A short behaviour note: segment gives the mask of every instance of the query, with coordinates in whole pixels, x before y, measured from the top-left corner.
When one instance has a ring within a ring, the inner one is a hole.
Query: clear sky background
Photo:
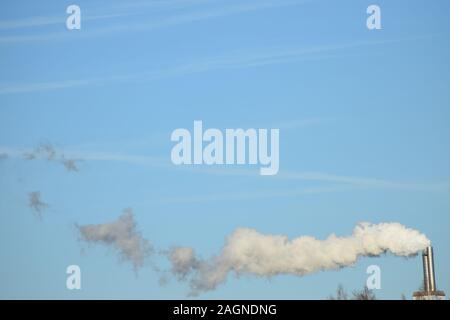
[[[0,298],[106,298],[143,299],[186,298],[190,287],[173,279],[161,286],[155,266],[163,270],[170,268],[165,258],[155,253],[136,274],[128,261],[120,261],[114,250],[103,246],[87,246],[79,241],[74,224],[95,224],[115,221],[125,207],[132,207],[139,231],[160,251],[179,244],[194,247],[203,258],[218,254],[226,236],[238,227],[250,227],[267,234],[308,235],[323,239],[332,233],[348,236],[358,221],[401,223],[427,234],[435,249],[437,287],[450,295],[450,125],[450,19],[450,2],[445,0],[349,1],[327,1],[247,0],[75,1],[82,9],[82,30],[66,30],[66,7],[74,2],[3,0],[0,5],[0,154],[8,154],[0,160]],[[350,291],[364,287],[368,265],[379,264],[382,272],[382,289],[375,292],[379,298],[398,299],[403,292],[409,299],[422,282],[421,257],[405,259],[388,255],[377,258],[361,258],[354,267],[302,277],[279,276],[268,279],[253,276],[229,277],[226,283],[198,298],[324,299],[341,284]],[[192,130],[193,120],[202,120],[205,128],[280,128],[280,172],[276,177],[259,176],[258,167],[175,168],[170,162],[171,132],[178,127]],[[20,154],[43,143],[51,143],[58,152],[81,159],[78,172],[69,172],[60,164],[43,160],[25,161]],[[77,263],[82,270],[82,291],[66,290],[66,266]],[[366,8],[375,2],[382,8],[382,31],[366,29]],[[28,205],[28,193],[38,190],[48,206],[39,220]]]

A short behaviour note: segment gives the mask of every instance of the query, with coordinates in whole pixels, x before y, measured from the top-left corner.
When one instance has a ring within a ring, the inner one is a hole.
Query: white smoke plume
[[[408,228],[398,223],[382,223],[378,224],[360,223],[355,226],[352,235],[344,237],[339,237],[333,234],[324,240],[319,240],[309,236],[303,236],[290,240],[284,235],[264,235],[252,229],[240,228],[234,231],[227,239],[219,255],[208,260],[199,259],[192,248],[184,247],[174,247],[167,254],[172,266],[172,272],[180,279],[190,280],[191,294],[195,295],[204,291],[213,290],[220,284],[226,281],[228,274],[233,272],[237,275],[246,274],[268,277],[283,274],[288,274],[301,276],[320,271],[333,270],[352,265],[362,256],[378,256],[384,253],[389,253],[406,257],[413,256],[430,244],[426,236],[416,230]]]
[[[114,222],[93,225],[77,226],[81,236],[81,239],[89,243],[98,243],[113,247],[120,253],[121,257],[125,260],[131,261],[136,270],[143,265],[145,258],[150,255],[153,249],[149,241],[142,237],[141,233],[137,231],[133,213],[131,209],[125,209],[120,217]]]
[[[199,268],[200,266],[200,261],[196,258],[194,249],[189,247],[173,247],[167,254],[167,255],[172,265],[172,273],[176,275],[178,279],[183,280],[187,278],[191,272]]]

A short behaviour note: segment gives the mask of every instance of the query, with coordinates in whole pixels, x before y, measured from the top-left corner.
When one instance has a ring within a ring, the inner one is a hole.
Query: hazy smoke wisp
[[[41,195],[39,191],[33,191],[35,192],[31,192],[28,194],[29,202],[29,207],[31,207],[40,218],[43,211],[49,207],[49,205],[41,200]]]
[[[45,159],[51,162],[58,162],[62,164],[68,171],[78,171],[77,162],[81,160],[68,158],[63,154],[59,154],[51,144],[47,143],[40,145],[32,151],[28,151],[23,153],[23,158],[26,160]]]
[[[73,159],[69,159],[64,157],[66,156],[62,155],[61,160],[61,162],[68,171],[78,171],[78,167],[76,163],[77,160]]]
[[[153,251],[151,244],[137,231],[133,213],[131,209],[125,209],[122,215],[116,221],[108,223],[92,225],[77,226],[81,236],[81,239],[89,243],[99,243],[114,247],[120,254],[123,259],[132,262],[135,269],[136,269],[142,266],[146,257]]]

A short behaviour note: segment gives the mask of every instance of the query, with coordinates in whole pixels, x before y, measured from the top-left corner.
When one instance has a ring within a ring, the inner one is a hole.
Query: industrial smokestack
[[[431,292],[437,291],[436,290],[435,275],[434,268],[434,264],[433,249],[430,245],[423,251],[422,255],[424,267],[424,291]]]
[[[423,272],[423,291],[418,291],[413,294],[413,299],[418,300],[440,300],[445,299],[445,295],[443,291],[438,291],[436,287],[435,277],[434,258],[433,249],[431,246],[427,246],[422,252]]]

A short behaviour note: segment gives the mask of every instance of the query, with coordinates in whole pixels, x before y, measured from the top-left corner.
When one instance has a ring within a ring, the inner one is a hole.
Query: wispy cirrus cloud
[[[414,191],[427,192],[448,192],[450,185],[449,181],[432,182],[402,181],[374,178],[361,176],[339,175],[323,172],[305,172],[281,171],[276,175],[268,178],[271,179],[284,181],[288,180],[297,181],[301,183],[309,182],[314,183],[314,187],[291,188],[251,191],[245,190],[237,192],[225,193],[208,193],[200,195],[190,195],[190,194],[166,197],[160,197],[154,200],[165,203],[202,203],[228,201],[245,201],[258,199],[277,198],[284,198],[315,195],[318,194],[344,192],[352,192],[368,190]],[[194,172],[197,174],[216,175],[232,177],[245,177],[259,179],[257,172],[246,169],[224,169],[202,168],[189,167],[180,169],[187,173]]]
[[[135,79],[138,77],[133,75],[125,76],[94,77],[87,79],[54,81],[46,82],[24,83],[6,84],[0,85],[0,95],[36,92],[59,90],[70,88],[93,86],[100,86],[110,84],[114,84],[120,83],[124,81],[130,81]]]
[[[211,1],[154,1],[148,2],[128,3],[122,6],[118,6],[117,9],[127,9],[124,13],[83,16],[83,21],[108,19],[132,15],[143,15],[142,9],[179,9],[195,7],[201,4],[205,4],[207,8],[198,10],[169,15],[164,17],[150,20],[146,18],[144,22],[137,21],[135,18],[103,26],[98,27],[69,36],[68,32],[54,32],[26,34],[17,34],[0,36],[0,44],[8,44],[73,39],[74,35],[77,39],[83,38],[96,37],[121,32],[139,32],[171,27],[207,20],[235,15],[260,10],[281,7],[300,5],[305,3],[305,1],[295,0],[264,0],[240,2],[230,4],[230,1],[217,2]],[[4,21],[0,21],[0,30],[16,29],[30,27],[47,26],[56,24],[60,24],[64,25],[67,15],[59,17],[32,17],[23,19]],[[128,9],[134,9],[131,13]]]
[[[118,18],[142,14],[142,10],[149,10],[154,11],[173,10],[194,7],[201,4],[211,3],[211,0],[159,0],[155,1],[131,1],[116,3],[109,3],[107,8],[93,5],[82,6],[82,17],[83,21],[94,21]],[[35,16],[4,20],[0,20],[0,31],[15,30],[20,29],[45,27],[57,25],[65,25],[67,17],[67,13],[61,10],[60,14]],[[24,36],[22,40],[29,40],[34,39]],[[12,39],[20,40],[20,37],[9,37]],[[106,8],[112,12],[104,13]]]
[[[20,29],[23,28],[34,27],[45,26],[60,23],[64,23],[64,17],[37,16],[35,17],[23,18],[19,19],[9,20],[0,20],[0,30]]]
[[[147,30],[169,27],[205,20],[206,20],[240,14],[260,10],[281,7],[300,5],[304,4],[306,1],[292,0],[281,0],[277,1],[269,0],[262,0],[258,1],[248,1],[236,4],[223,6],[224,7],[210,8],[199,11],[190,12],[169,17],[158,20],[152,23],[138,24],[124,26],[112,29],[116,31],[121,30],[128,30],[132,31]]]
[[[198,197],[176,197],[159,200],[166,201],[172,200],[181,202],[185,201],[198,202],[216,200],[231,200],[248,199],[264,197],[280,197],[327,192],[333,192],[349,190],[376,189],[422,191],[445,191],[450,189],[450,181],[429,182],[411,181],[403,181],[351,175],[341,175],[324,172],[281,170],[277,174],[263,179],[286,180],[309,182],[320,182],[328,185],[300,189],[278,190],[265,193],[214,194]],[[77,161],[94,162],[116,162],[168,170],[178,170],[179,172],[233,177],[244,177],[261,179],[257,170],[245,168],[190,166],[174,166],[168,157],[143,155],[101,151],[81,150],[74,148],[65,148],[62,154],[67,156],[67,159],[77,159]],[[15,149],[0,146],[0,152],[11,158],[23,158],[31,154],[36,149]],[[49,153],[41,153],[39,158],[48,159]]]
[[[346,54],[349,50],[362,47],[379,45],[389,43],[388,41],[381,42],[371,41],[363,41],[351,43],[334,45],[326,45],[310,47],[288,48],[277,48],[253,50],[241,50],[211,58],[205,59],[190,63],[186,63],[159,69],[144,73],[136,73],[132,74],[108,76],[74,80],[64,80],[47,82],[0,84],[0,95],[58,90],[71,88],[99,86],[133,82],[154,81],[159,79],[170,78],[221,70],[231,70],[247,68],[262,67],[268,65],[286,63],[314,59],[327,59],[339,57]]]
[[[80,150],[76,148],[68,148],[57,150],[50,144],[42,144],[36,148],[18,148],[4,147],[0,146],[0,154],[3,154],[5,158],[32,160],[42,160],[55,161],[60,163],[69,171],[78,171],[78,163],[82,161],[87,162],[111,162],[126,163],[132,165],[148,166],[162,168],[169,168],[173,166],[167,157],[163,157],[140,155],[127,154],[118,152],[112,152],[85,150]]]
[[[152,1],[144,0],[140,0],[138,1],[132,1],[122,2],[111,4],[111,7],[115,9],[125,10],[132,9],[149,9],[153,11],[159,11],[172,10],[183,9],[193,7],[200,5],[207,5],[213,3],[219,3],[222,1],[212,0],[150,0]]]
[[[450,189],[450,182],[446,181],[444,182],[432,183],[412,182],[408,182],[373,178],[331,174],[330,173],[316,172],[292,172],[286,171],[282,172],[280,171],[276,179],[309,181],[315,181],[333,183],[337,183],[356,186],[363,188],[391,189],[425,191],[435,191]]]
[[[25,18],[10,20],[0,20],[0,30],[12,30],[28,28],[35,28],[56,25],[60,24],[64,26],[67,18],[65,14],[57,16],[40,16]],[[92,21],[106,19],[110,19],[124,16],[124,14],[108,14],[104,15],[83,15],[83,21]],[[23,41],[27,39],[24,35]],[[20,36],[17,36],[18,41]],[[5,39],[9,39],[6,36]],[[12,36],[10,39],[14,39]]]
[[[276,198],[293,197],[326,193],[336,192],[350,190],[349,186],[333,186],[331,187],[320,187],[298,188],[280,190],[280,189],[273,190],[257,191],[251,192],[245,191],[229,193],[217,193],[197,195],[174,196],[165,198],[161,197],[154,200],[165,203],[202,203],[228,201],[244,201],[261,199]]]
[[[279,122],[273,125],[270,125],[271,127],[278,128],[283,131],[288,130],[302,129],[305,128],[328,124],[335,122],[337,119],[333,117],[309,117],[311,118],[293,119],[281,122]]]
[[[108,3],[107,9],[113,12],[100,14],[105,11],[105,7],[93,6],[82,6],[82,17],[83,21],[92,21],[112,19],[136,15],[142,15],[143,10],[154,12],[158,12],[170,10],[175,10],[195,7],[199,5],[212,4],[211,0],[159,0],[155,1],[131,1],[116,3]],[[66,12],[62,11],[60,14],[35,16],[4,20],[0,20],[0,31],[45,27],[57,25],[64,25],[67,18]],[[33,38],[22,37],[23,40],[29,40]],[[21,39],[17,36],[16,40]],[[85,14],[85,9],[88,14]],[[14,39],[12,36],[10,39]]]

